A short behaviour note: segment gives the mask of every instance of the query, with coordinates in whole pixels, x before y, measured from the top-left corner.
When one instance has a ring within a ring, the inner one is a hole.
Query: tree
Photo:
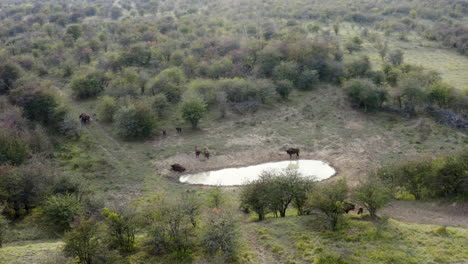
[[[80,99],[84,99],[94,97],[99,94],[104,90],[108,83],[108,79],[104,73],[99,72],[96,72],[85,75],[77,76],[73,78],[70,84],[74,96]]]
[[[97,254],[98,250],[98,246],[99,242],[97,236],[97,227],[96,222],[92,219],[82,219],[77,223],[75,225],[69,232],[65,233],[65,244],[64,251],[67,256],[75,258],[78,258],[78,263],[83,264],[92,264]]]
[[[293,89],[293,84],[291,81],[287,80],[281,80],[276,82],[276,92],[284,99],[288,99],[289,95]]]
[[[75,40],[77,40],[82,34],[82,29],[81,25],[75,24],[71,25],[70,25],[67,27],[66,34],[70,35]]]
[[[164,94],[169,102],[174,103],[179,102],[182,94],[182,89],[183,91],[182,85],[185,81],[185,76],[183,72],[180,68],[175,67],[166,69],[157,75],[150,86],[150,89],[153,95],[160,93]]]
[[[116,112],[118,107],[117,106],[116,100],[112,97],[108,96],[103,96],[100,100],[97,107],[97,112],[99,119],[105,122],[110,122],[114,121],[114,116]]]
[[[319,75],[317,71],[315,70],[311,70],[305,69],[300,75],[298,81],[296,85],[298,89],[303,90],[310,90],[314,88],[319,82]]]
[[[8,93],[13,87],[13,86],[15,82],[20,76],[20,71],[19,67],[14,64],[9,63],[5,63],[0,65],[0,95]]]
[[[60,230],[68,230],[74,218],[82,214],[84,209],[79,198],[73,194],[65,193],[67,194],[62,194],[50,196],[47,200],[43,208],[44,214],[48,219],[52,223]]]
[[[347,195],[347,187],[345,179],[341,179],[334,182],[325,183],[318,188],[314,189],[309,195],[307,204],[310,209],[316,208],[323,212],[326,216],[328,220],[331,230],[335,231],[337,227],[340,218],[344,212],[344,201]]]
[[[121,108],[116,114],[115,118],[116,122],[117,132],[120,136],[126,139],[134,139],[143,138],[151,136],[155,129],[157,125],[156,118],[150,107],[146,105],[139,104],[137,105],[132,105]]]
[[[241,193],[241,202],[242,206],[252,210],[257,213],[259,221],[262,221],[265,217],[265,216],[269,211],[270,204],[269,197],[270,197],[269,190],[269,177],[272,177],[267,173],[262,173],[258,180],[253,181],[243,187]]]
[[[135,241],[136,227],[133,219],[132,214],[127,211],[123,213],[119,213],[111,211],[107,208],[104,208],[102,214],[105,218],[108,229],[109,237],[112,246],[124,252],[132,252],[135,248]]]
[[[192,126],[192,128],[196,129],[199,121],[205,115],[206,111],[206,105],[202,100],[197,97],[194,97],[183,102],[182,107],[182,118],[188,122],[190,122]]]
[[[5,239],[6,234],[8,227],[8,222],[5,217],[1,214],[0,215],[0,248],[2,248],[4,239]],[[2,210],[4,209],[0,207],[0,212],[4,211]]]
[[[276,66],[273,70],[273,79],[278,80],[288,80],[296,84],[298,81],[300,71],[296,62],[287,61],[282,61],[281,63]]]
[[[370,73],[372,69],[372,66],[370,62],[369,57],[365,56],[359,58],[357,58],[346,64],[346,67],[348,72],[349,78],[352,78],[367,77]]]
[[[227,262],[233,262],[236,253],[237,253],[239,246],[239,227],[237,221],[233,215],[222,210],[220,213],[214,213],[208,217],[207,222],[206,228],[203,234],[202,243],[205,249],[210,255],[214,255],[221,251],[227,258]]]
[[[346,88],[348,95],[356,106],[362,108],[366,111],[372,111],[381,108],[382,104],[386,101],[387,96],[386,91],[376,86],[372,81],[365,79],[353,79],[346,84]]]
[[[440,107],[450,107],[452,102],[456,101],[456,96],[455,89],[452,87],[448,85],[441,83],[437,83],[430,87],[428,93],[428,98],[431,103],[435,103]]]
[[[388,60],[396,67],[396,66],[400,66],[403,62],[404,59],[404,55],[403,51],[399,50],[395,50],[389,54]]]
[[[362,41],[357,35],[350,40],[345,43],[345,49],[349,51],[349,53],[352,53],[356,51],[360,51],[362,48]]]
[[[333,29],[335,33],[335,35],[337,35],[338,36],[340,28],[340,24],[337,23],[333,25]]]
[[[18,165],[24,162],[28,158],[30,149],[27,143],[25,138],[23,138],[19,132],[5,129],[1,128],[0,131],[0,166],[5,164]]]
[[[376,177],[368,177],[365,182],[361,183],[353,190],[352,194],[352,198],[356,203],[364,206],[369,212],[372,218],[377,218],[376,211],[386,205],[391,199],[391,194],[388,188]]]

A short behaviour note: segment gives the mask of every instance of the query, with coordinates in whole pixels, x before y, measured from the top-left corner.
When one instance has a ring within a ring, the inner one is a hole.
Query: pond
[[[304,177],[313,177],[317,180],[321,180],[326,179],[334,175],[336,172],[332,167],[323,161],[315,160],[289,160],[287,161],[273,162],[250,166],[235,168],[229,168],[181,176],[179,180],[183,183],[204,185],[227,186],[236,186],[245,184],[250,181],[258,179],[262,171],[276,170],[275,171],[291,168],[297,169]]]

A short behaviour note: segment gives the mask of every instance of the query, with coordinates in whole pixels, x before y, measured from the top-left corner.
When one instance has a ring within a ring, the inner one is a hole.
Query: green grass
[[[9,263],[22,264],[41,263],[45,263],[51,261],[48,263],[52,263],[53,259],[57,256],[63,246],[63,242],[59,240],[43,240],[39,241],[24,241],[20,243],[9,244],[0,249],[0,264]]]

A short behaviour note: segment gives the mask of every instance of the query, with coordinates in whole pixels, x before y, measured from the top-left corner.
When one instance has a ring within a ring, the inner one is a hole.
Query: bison
[[[180,127],[176,127],[176,130],[177,134],[181,134],[182,132],[182,128]]]
[[[357,214],[359,214],[357,215],[363,214],[363,209],[364,211],[363,207],[359,207]]]
[[[178,164],[175,164],[171,165],[172,170],[178,172],[184,172],[186,170],[182,165]]]
[[[347,202],[344,202],[344,208],[343,208],[345,213],[348,214],[350,210],[351,211],[355,209],[355,205],[351,203]]]
[[[79,116],[80,121],[84,124],[89,123],[91,119],[92,118],[88,115],[84,113],[81,113]]]
[[[201,154],[201,150],[196,146],[195,148],[195,152],[196,158],[199,158],[200,154]]]
[[[289,154],[291,160],[292,156],[292,155],[296,155],[297,158],[299,158],[299,154],[300,152],[299,148],[289,148],[286,150],[287,154]]]
[[[205,147],[204,150],[204,155],[206,159],[209,159],[210,155],[210,153],[207,147]]]

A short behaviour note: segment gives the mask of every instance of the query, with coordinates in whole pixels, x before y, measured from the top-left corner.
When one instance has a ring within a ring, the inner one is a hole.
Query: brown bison
[[[176,130],[177,134],[181,134],[182,132],[182,128],[180,127],[176,127]]]
[[[195,148],[195,152],[196,158],[200,158],[199,157],[201,153],[201,151],[198,147],[197,145]]]
[[[296,155],[297,158],[299,158],[299,154],[300,152],[299,148],[289,148],[286,150],[287,154],[289,154],[291,160],[292,156],[292,155]]]
[[[178,172],[184,172],[186,170],[182,165],[178,164],[175,164],[171,165],[172,170]]]
[[[84,124],[89,123],[91,119],[92,118],[88,115],[84,113],[81,113],[79,116],[80,121]]]
[[[348,214],[350,210],[351,211],[355,209],[355,205],[351,203],[347,202],[344,202],[344,208],[343,208],[345,213]]]
[[[359,214],[357,215],[363,214],[363,207],[359,207],[357,214]]]
[[[209,159],[210,155],[210,153],[207,147],[205,147],[204,150],[204,155],[206,159]]]

